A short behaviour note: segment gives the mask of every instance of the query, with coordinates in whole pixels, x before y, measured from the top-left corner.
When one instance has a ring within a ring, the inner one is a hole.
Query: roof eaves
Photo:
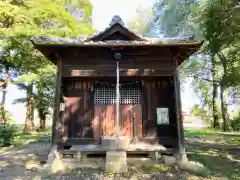
[[[118,40],[98,41],[87,41],[86,38],[78,39],[67,38],[51,37],[38,37],[40,38],[33,40],[34,44],[45,45],[43,44],[49,45],[53,45],[68,46],[66,45],[73,46],[89,46],[93,45],[98,46],[106,45],[104,46],[119,45],[137,45],[142,46],[140,45],[165,46],[175,46],[180,45],[178,46],[184,45],[182,46],[202,44],[202,41],[198,40],[193,40],[188,37],[176,38],[144,38],[148,41],[132,41]]]

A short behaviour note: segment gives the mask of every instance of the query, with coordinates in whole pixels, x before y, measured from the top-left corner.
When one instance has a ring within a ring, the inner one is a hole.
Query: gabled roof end
[[[115,15],[115,17],[114,15],[109,25],[110,27],[116,24],[120,24],[120,25],[124,26],[124,22],[123,21],[119,15]]]

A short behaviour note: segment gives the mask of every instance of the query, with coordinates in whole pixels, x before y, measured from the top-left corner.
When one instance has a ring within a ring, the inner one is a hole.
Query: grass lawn
[[[12,145],[17,146],[15,147],[20,147],[24,145],[28,144],[32,142],[36,142],[43,138],[50,138],[50,128],[46,128],[45,130],[30,132],[24,132],[23,129],[23,125],[15,125],[14,127],[15,131],[13,139],[10,140]]]
[[[210,130],[191,130],[189,131],[185,131],[186,143],[186,148],[188,155],[189,159],[193,161],[197,161],[205,165],[212,173],[210,179],[236,180],[240,180],[240,133],[223,133],[218,131]]]
[[[45,131],[33,132],[22,132],[18,133],[15,139],[14,140],[14,144],[17,146],[26,145],[24,144],[29,144],[29,143],[38,141],[43,138],[46,137],[50,137],[49,130],[43,130]]]

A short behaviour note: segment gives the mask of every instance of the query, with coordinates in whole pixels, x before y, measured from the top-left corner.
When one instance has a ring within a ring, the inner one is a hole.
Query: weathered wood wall
[[[138,105],[121,105],[120,111],[121,119],[121,135],[136,136],[143,140],[162,143],[163,144],[173,144],[177,137],[176,124],[176,118],[174,92],[174,85],[172,81],[172,77],[149,77],[141,80],[142,88],[142,94],[141,103]],[[107,136],[111,136],[115,134],[115,105],[94,105],[94,80],[90,80],[87,78],[65,78],[64,83],[64,88],[63,92],[65,104],[65,110],[63,117],[65,128],[64,133],[70,138],[99,138],[104,135]],[[165,107],[169,108],[170,124],[168,125],[157,125],[157,117],[156,108],[158,107]],[[106,82],[109,79],[105,79]]]
[[[64,60],[63,73],[63,77],[97,77],[116,76],[116,60],[114,60],[114,55],[115,51],[110,48],[97,47],[93,48],[82,47],[80,52],[77,48],[70,48],[62,49],[61,54]],[[120,76],[136,76],[134,77],[143,76],[168,76],[172,75],[175,69],[175,63],[172,57],[172,52],[173,50],[167,47],[162,49],[160,53],[158,48],[133,48],[129,47],[124,49],[116,51],[122,53],[122,59],[120,63]]]
[[[144,93],[144,97],[143,112],[144,120],[143,125],[144,129],[144,137],[148,138],[155,137],[158,142],[162,144],[173,144],[176,142],[177,134],[175,103],[174,86],[172,77],[160,77],[158,78],[152,79],[144,81],[143,80]],[[168,108],[169,108],[169,125],[157,125],[157,116],[156,109],[161,107]]]
[[[67,134],[69,138],[89,138],[93,137],[93,132],[91,128],[91,124],[93,117],[93,94],[91,88],[93,83],[89,80],[77,80],[65,79],[63,83],[64,84],[63,91],[64,101],[65,105],[65,109],[63,117],[65,124],[64,122],[65,128],[65,134]]]

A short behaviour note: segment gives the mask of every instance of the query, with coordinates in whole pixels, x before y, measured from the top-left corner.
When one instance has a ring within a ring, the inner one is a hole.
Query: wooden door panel
[[[101,137],[103,134],[102,124],[102,120],[104,115],[103,112],[104,112],[104,108],[103,105],[95,105],[94,108],[94,117],[92,122],[93,136],[94,137]]]
[[[104,131],[103,135],[106,136],[114,136],[115,134],[115,105],[113,104],[109,104],[111,105],[106,105],[105,110],[105,115],[103,121],[103,125],[104,127],[103,126]]]
[[[109,136],[114,136],[115,134],[115,127],[116,109],[114,104],[110,104],[112,105],[95,105],[94,108],[94,118],[92,123],[93,135],[94,137]],[[120,105],[120,135],[123,136],[128,136],[132,137],[135,136],[142,137],[142,108],[140,104],[136,104],[138,105]]]
[[[93,131],[94,137],[109,136],[114,136],[115,134],[115,105],[111,104],[109,105],[95,105],[94,108],[94,118],[92,124]]]
[[[120,131],[121,129],[120,134],[122,136],[133,136],[133,130],[132,113],[132,105],[121,105],[120,108],[120,120],[121,118],[120,125]]]
[[[140,137],[142,137],[143,132],[142,129],[142,108],[140,104],[135,104],[137,105],[133,105],[131,109],[133,118],[134,126],[135,124],[134,128],[134,132],[135,136]]]

